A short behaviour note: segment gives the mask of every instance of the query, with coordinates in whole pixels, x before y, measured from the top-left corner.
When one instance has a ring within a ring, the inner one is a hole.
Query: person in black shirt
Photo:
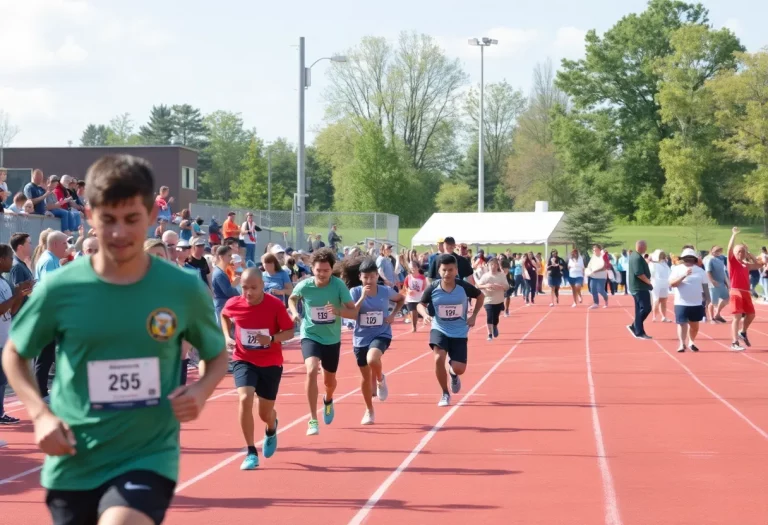
[[[454,255],[457,261],[458,277],[463,280],[468,280],[473,274],[473,268],[468,258],[454,253],[456,247],[456,243],[454,237],[446,237],[444,240],[444,253]],[[438,262],[439,257],[434,257],[430,263],[427,277],[431,280],[435,280],[439,278],[437,260]]]
[[[190,257],[187,260],[186,264],[198,270],[203,281],[210,290],[211,287],[209,276],[211,272],[207,261],[204,256],[205,250],[205,241],[201,236],[192,240],[192,248]]]
[[[551,301],[550,306],[554,306],[555,304],[559,304],[559,291],[562,281],[563,273],[566,267],[564,260],[558,256],[557,250],[552,250],[546,267],[547,270],[548,282],[551,292]]]

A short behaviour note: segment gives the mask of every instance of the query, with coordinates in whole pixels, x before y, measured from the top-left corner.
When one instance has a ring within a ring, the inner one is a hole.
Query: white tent
[[[566,244],[572,242],[565,234],[564,212],[537,211],[533,212],[471,213],[434,213],[412,239],[412,245],[435,245],[438,239],[451,236],[459,243],[465,243],[469,245],[544,245],[548,248],[549,244]]]

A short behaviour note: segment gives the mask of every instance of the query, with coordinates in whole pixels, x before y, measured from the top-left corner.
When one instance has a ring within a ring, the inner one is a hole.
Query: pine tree
[[[200,149],[204,147],[207,131],[202,115],[199,109],[195,108],[188,104],[173,105],[171,109],[172,113],[171,119],[173,128],[173,143],[193,148]]]
[[[161,105],[152,107],[149,121],[146,126],[141,126],[139,134],[146,144],[157,145],[169,145],[173,143],[174,127],[174,123],[171,108],[162,104]]]
[[[89,124],[81,136],[81,146],[86,147],[105,146],[111,130],[105,125],[99,125]]]
[[[604,248],[618,244],[610,241],[610,235],[614,228],[612,215],[605,205],[591,198],[582,198],[577,205],[566,212],[565,221],[565,233],[568,238],[582,254],[590,254],[593,244],[601,244]]]

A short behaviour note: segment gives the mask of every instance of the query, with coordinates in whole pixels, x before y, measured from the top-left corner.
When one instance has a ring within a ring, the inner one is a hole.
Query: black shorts
[[[175,482],[156,473],[144,470],[134,470],[118,476],[95,489],[78,491],[60,490],[48,490],[46,497],[46,503],[51,514],[54,525],[96,525],[101,515],[108,509],[114,507],[127,507],[137,510],[152,519],[156,525],[161,524],[174,496]]]
[[[303,359],[305,360],[311,357],[315,357],[320,359],[322,368],[329,373],[336,373],[339,365],[341,342],[330,345],[325,345],[310,339],[301,339],[301,346]]]
[[[417,311],[418,302],[407,302],[406,305],[408,311],[410,312]]]
[[[367,359],[367,352],[372,348],[379,349],[383,355],[391,344],[391,339],[381,337],[377,337],[372,340],[369,346],[361,347],[354,347],[353,350],[359,367],[363,367],[368,366]]]
[[[437,330],[433,329],[430,332],[430,338],[429,345],[433,350],[438,347],[446,351],[451,362],[455,361],[466,364],[468,352],[468,338],[453,338],[448,336]]]
[[[276,400],[283,370],[283,366],[274,366],[260,367],[246,361],[238,361],[232,362],[232,371],[236,387],[254,387],[257,397],[272,401]]]
[[[676,320],[676,324],[685,324],[691,322],[700,322],[705,316],[705,308],[703,305],[693,306],[675,305],[674,308]]]

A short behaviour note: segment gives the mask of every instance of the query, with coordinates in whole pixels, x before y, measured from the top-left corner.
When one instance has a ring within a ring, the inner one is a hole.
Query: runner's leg
[[[239,417],[241,429],[247,446],[251,449],[254,445],[254,428],[253,407],[255,387],[249,386],[237,388],[239,399]]]
[[[443,393],[449,393],[448,384],[448,375],[446,367],[446,362],[447,352],[436,345],[433,350],[435,361],[435,372],[437,380]]]
[[[679,343],[679,349],[685,349],[686,345],[687,345],[688,329],[689,328],[688,323],[678,323],[677,326],[677,331]]]
[[[318,389],[317,378],[320,368],[320,358],[313,356],[305,359],[306,372],[305,389],[308,401],[310,417],[311,420],[317,420],[317,407]]]
[[[689,337],[690,344],[693,345],[695,344],[695,340],[697,336],[699,329],[699,322],[690,322]]]
[[[154,521],[147,515],[135,509],[127,507],[110,507],[103,512],[99,518],[98,525],[154,525]]]

